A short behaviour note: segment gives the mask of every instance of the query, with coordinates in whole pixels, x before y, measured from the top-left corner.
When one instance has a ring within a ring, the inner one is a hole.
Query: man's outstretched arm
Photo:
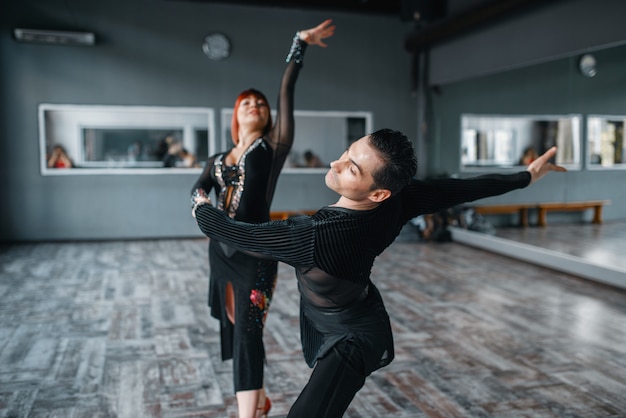
[[[518,189],[524,188],[537,181],[551,171],[562,172],[568,171],[563,167],[553,164],[549,161],[556,154],[557,148],[553,147],[532,162],[525,171],[509,174],[489,174],[463,179],[449,178],[424,181],[420,180],[414,180],[406,187],[404,195],[406,213],[411,217],[427,213],[433,213],[456,205],[475,201],[483,198],[500,195]]]
[[[193,208],[192,212],[201,231],[210,238],[221,242],[249,254],[284,262],[291,265],[312,265],[315,234],[314,222],[310,217],[302,216],[282,221],[273,221],[257,224],[252,224],[233,220],[223,212],[213,207],[207,198],[197,198],[201,202]]]

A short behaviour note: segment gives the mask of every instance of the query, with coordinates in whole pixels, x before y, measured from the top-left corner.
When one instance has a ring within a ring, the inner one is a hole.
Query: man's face
[[[356,201],[368,200],[374,185],[372,174],[385,163],[378,152],[369,142],[369,136],[365,136],[352,144],[341,156],[338,160],[331,162],[330,169],[325,177],[325,183],[330,189],[351,200]]]

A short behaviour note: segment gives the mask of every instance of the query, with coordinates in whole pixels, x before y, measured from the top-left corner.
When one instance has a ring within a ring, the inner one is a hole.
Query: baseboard
[[[483,249],[517,259],[577,276],[587,279],[621,288],[626,290],[626,271],[617,267],[600,265],[578,257],[502,238],[487,234],[470,231],[455,227],[450,227],[455,242]]]

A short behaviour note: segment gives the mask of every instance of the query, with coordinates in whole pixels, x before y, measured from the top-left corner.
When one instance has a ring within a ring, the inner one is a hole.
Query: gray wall
[[[430,174],[457,174],[464,178],[470,174],[460,172],[460,149],[459,144],[461,114],[465,113],[498,115],[517,114],[527,115],[546,114],[580,114],[584,117],[591,114],[626,115],[626,25],[622,24],[626,12],[626,2],[619,0],[571,0],[556,2],[531,14],[525,14],[436,47],[430,53],[430,87],[427,91],[428,132],[426,138]],[[589,170],[584,167],[580,170],[550,175],[529,189],[487,199],[483,203],[566,201],[610,199],[613,203],[604,209],[604,219],[625,219],[626,197],[626,169]],[[583,52],[592,52],[597,60],[598,73],[594,78],[583,77],[578,70],[578,59]],[[583,122],[583,138],[587,127]],[[583,144],[584,159],[587,153]]]
[[[626,42],[626,26],[623,21],[626,10],[626,2],[622,0],[553,0],[530,12],[517,14],[513,17],[479,31],[471,32],[433,48],[430,55],[430,84],[439,85],[484,75],[497,73],[557,59],[608,46]]]
[[[308,110],[373,111],[375,129],[392,126],[417,139],[421,173],[458,172],[459,113],[560,112],[625,114],[623,86],[608,82],[605,75],[623,83],[626,66],[616,57],[613,70],[605,71],[601,62],[598,76],[588,81],[598,88],[578,86],[573,59],[565,63],[565,74],[556,69],[575,52],[626,40],[625,27],[619,20],[625,15],[623,0],[564,0],[431,49],[431,84],[441,84],[443,95],[421,90],[422,98],[410,95],[410,56],[404,50],[404,38],[411,28],[397,19],[350,14],[206,4],[189,1],[141,0],[113,0],[105,2],[84,2],[76,0],[28,0],[3,4],[0,16],[0,135],[1,175],[0,241],[174,237],[200,235],[189,213],[189,190],[198,174],[55,176],[40,176],[37,109],[39,103],[215,107],[217,111],[232,104],[239,91],[252,86],[264,91],[271,100],[275,97],[290,40],[296,30],[312,26],[331,16],[339,27],[327,50],[310,47],[296,92],[296,109]],[[553,175],[528,190],[518,191],[495,200],[571,200],[609,197],[615,203],[606,209],[606,219],[624,218],[623,171],[581,172]],[[323,186],[323,174],[282,174],[273,206],[274,210],[315,208],[334,201],[337,197]],[[94,31],[99,39],[95,47],[74,47],[19,44],[10,36],[14,27]],[[233,42],[233,56],[222,62],[208,61],[200,49],[204,36],[213,31],[226,32]],[[429,113],[427,131],[418,130],[417,123],[423,113]],[[500,89],[507,95],[493,101],[488,95]],[[609,100],[599,96],[588,102],[586,94],[608,93]],[[540,89],[549,89],[550,101]]]
[[[408,28],[397,19],[348,14],[204,4],[189,1],[119,0],[92,2],[49,0],[27,0],[2,6],[0,48],[2,65],[0,96],[2,107],[0,152],[5,161],[1,166],[3,200],[0,212],[1,240],[12,241],[196,236],[200,234],[189,213],[189,191],[198,174],[40,176],[37,116],[37,106],[42,103],[123,105],[200,106],[216,108],[216,129],[220,132],[219,109],[232,107],[237,94],[248,87],[260,88],[274,104],[285,59],[295,30],[310,28],[330,16],[337,25],[336,35],[328,40],[329,48],[310,47],[296,90],[296,108],[304,110],[368,110],[374,113],[374,129],[390,126],[415,136],[415,99],[410,95],[409,68],[410,57],[403,49],[402,39]],[[335,201],[336,196],[325,188],[322,174],[283,174],[280,179],[273,207],[278,210],[316,208]],[[98,37],[97,45],[90,47],[52,46],[16,43],[11,36],[14,27],[45,29],[94,31]],[[231,57],[221,62],[210,61],[202,53],[201,46],[205,36],[212,31],[226,32],[233,45]]]

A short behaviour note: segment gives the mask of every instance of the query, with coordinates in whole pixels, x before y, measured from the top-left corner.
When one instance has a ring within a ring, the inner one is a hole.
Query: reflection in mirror
[[[295,137],[292,149],[283,169],[284,172],[317,172],[325,170],[330,162],[338,158],[351,143],[372,131],[372,112],[331,111],[314,111],[294,110],[295,124]],[[232,147],[230,128],[233,109],[222,109],[221,116],[221,143],[217,152],[224,152]],[[273,111],[271,116],[275,119],[276,115]]]
[[[41,104],[39,109],[41,164],[42,174],[139,173],[164,172],[163,168],[199,168],[214,148],[213,109],[203,108],[117,106],[59,105]],[[59,170],[59,168],[72,168],[81,170]]]
[[[579,169],[581,162],[581,117],[577,115],[550,116],[546,115],[501,115],[462,115],[461,154],[461,165],[464,170],[514,167],[526,165],[554,145],[558,146],[558,151],[556,157],[556,163],[572,169]]]
[[[626,144],[624,141],[624,125],[626,121],[626,116],[593,115],[587,118],[587,145],[589,162],[589,166],[593,168],[626,168]]]

